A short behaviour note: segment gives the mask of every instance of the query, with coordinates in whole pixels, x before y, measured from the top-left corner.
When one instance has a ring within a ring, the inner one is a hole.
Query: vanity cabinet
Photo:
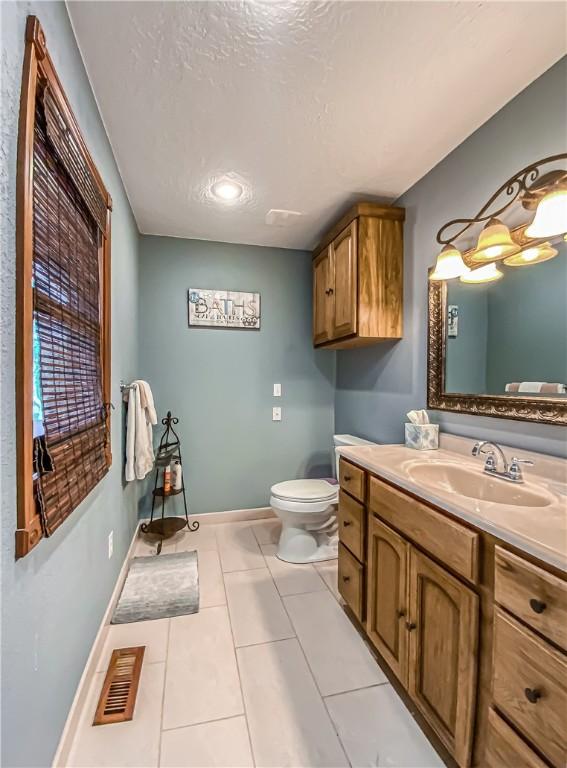
[[[340,485],[338,515],[339,548],[338,555],[338,588],[341,595],[360,623],[364,622],[366,610],[366,557],[367,511],[365,504],[366,496],[366,476],[363,470],[341,459],[339,466],[339,475]]]
[[[409,669],[408,691],[419,710],[460,765],[468,765],[471,756],[477,669],[476,653],[478,633],[478,597],[473,591],[428,557],[411,546],[409,577],[409,612],[406,626],[409,636]]]
[[[345,348],[369,344],[388,339],[402,338],[403,270],[403,231],[404,209],[363,203],[355,206],[328,232],[314,252],[313,269],[313,342],[315,347]]]
[[[564,768],[567,763],[567,576],[521,552],[491,535],[418,498],[343,458],[340,463],[339,530],[339,591],[393,678],[402,694],[461,768]]]
[[[434,729],[449,750],[461,764],[466,764],[471,750],[477,667],[475,655],[479,612],[477,595],[470,589],[373,515],[369,520],[367,633],[370,640],[406,689],[422,715]]]
[[[369,518],[368,547],[368,567],[367,632],[370,640],[400,681],[403,686],[407,688],[408,672],[408,636],[407,627],[409,545],[407,541],[371,514]]]

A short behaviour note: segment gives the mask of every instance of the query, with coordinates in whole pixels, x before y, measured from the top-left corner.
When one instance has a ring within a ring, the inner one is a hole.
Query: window
[[[27,25],[19,124],[17,206],[17,382],[18,506],[16,557],[26,555],[42,537],[51,535],[105,475],[111,464],[109,403],[110,373],[110,323],[109,308],[111,199],[89,154],[46,49],[44,35],[36,17],[29,16]]]

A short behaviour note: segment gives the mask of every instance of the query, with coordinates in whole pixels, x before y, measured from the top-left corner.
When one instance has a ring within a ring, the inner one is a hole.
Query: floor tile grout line
[[[245,648],[256,647],[264,645],[271,645],[271,644],[283,642],[295,639],[298,639],[295,631],[294,634],[286,637],[283,637],[271,640],[268,640],[235,646],[235,649],[238,650]]]
[[[243,718],[246,720],[245,713],[243,712],[237,714],[214,718],[207,720],[193,722],[162,729],[162,733],[168,733],[189,728],[199,727],[199,726]]]
[[[345,690],[323,695],[323,699],[327,699],[348,694],[380,687],[386,685],[391,685],[388,679],[384,681],[379,683],[375,683],[367,686],[362,686],[355,688]]]
[[[160,724],[158,746],[158,766],[161,766],[162,750],[162,737],[164,730],[163,726],[166,685],[169,657],[169,650],[171,631],[171,618],[168,618],[166,652],[166,658],[164,666],[164,672],[162,696],[160,719]]]
[[[237,647],[236,649],[235,639],[230,610],[228,603],[228,594],[226,589],[226,585],[224,577],[224,573],[222,573],[223,582],[227,601],[226,608],[233,645],[234,656],[238,677],[243,710],[250,749],[253,765],[256,766],[256,759],[253,747],[248,716],[242,682],[242,678],[238,658]]]
[[[345,747],[341,739],[334,722],[330,714],[324,697],[322,694],[300,639],[299,635],[285,604],[284,600],[281,600],[291,625],[295,631],[298,644],[309,672],[314,683],[316,691],[318,693],[332,728],[337,736],[338,741],[348,765],[352,768],[352,764],[350,760]]]

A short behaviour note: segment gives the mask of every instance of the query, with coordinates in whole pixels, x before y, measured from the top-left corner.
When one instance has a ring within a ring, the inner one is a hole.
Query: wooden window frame
[[[27,20],[20,104],[17,161],[16,212],[16,430],[17,452],[17,507],[16,558],[24,556],[35,547],[43,536],[40,517],[34,496],[33,463],[33,306],[32,272],[33,268],[33,177],[35,107],[38,83],[48,85],[89,168],[107,208],[106,225],[100,239],[99,260],[101,275],[99,304],[101,308],[101,362],[103,402],[110,404],[111,363],[110,269],[111,251],[111,222],[112,200],[93,161],[48,52],[44,33],[37,16],[28,16]],[[106,449],[106,459],[108,468],[112,460],[109,438]],[[107,431],[110,439],[110,414],[107,408]]]

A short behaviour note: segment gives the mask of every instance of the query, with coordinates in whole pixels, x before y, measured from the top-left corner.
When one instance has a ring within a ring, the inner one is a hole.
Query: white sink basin
[[[450,463],[440,463],[425,462],[414,464],[407,469],[408,476],[415,482],[449,493],[457,494],[488,503],[526,507],[547,507],[553,502],[553,498],[542,491],[532,489],[524,484],[516,484],[478,472]]]

